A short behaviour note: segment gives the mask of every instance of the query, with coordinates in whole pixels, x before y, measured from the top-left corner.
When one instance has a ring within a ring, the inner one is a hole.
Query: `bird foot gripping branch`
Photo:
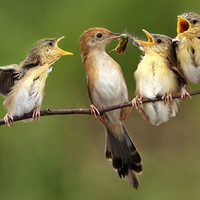
[[[13,125],[14,120],[12,114],[11,116],[8,112],[4,117],[4,119],[3,117],[4,121],[8,126],[9,128],[11,123]]]
[[[169,106],[172,100],[172,94],[171,93],[167,93],[165,94],[161,97],[164,103],[164,105],[168,104]]]
[[[134,108],[142,113],[143,117],[146,121],[149,121],[149,118],[145,112],[141,105],[143,104],[143,101],[141,101],[145,98],[141,96],[137,96],[130,102],[132,102],[132,106],[131,110]]]
[[[94,115],[94,118],[97,119],[98,117],[96,116],[100,116],[100,112],[99,112],[98,108],[96,108],[92,103],[90,106],[91,115]]]
[[[40,109],[41,108],[37,107],[35,108],[34,108],[32,117],[36,123],[37,122],[38,122],[40,118]]]
[[[143,102],[142,103],[143,97],[141,96],[135,96],[137,97],[133,98],[132,102],[132,106],[136,108],[137,109],[141,109],[141,105]]]
[[[191,96],[187,91],[185,87],[186,87],[186,83],[181,89],[181,99],[192,98]]]

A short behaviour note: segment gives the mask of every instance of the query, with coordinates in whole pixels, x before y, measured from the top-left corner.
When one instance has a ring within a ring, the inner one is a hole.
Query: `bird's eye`
[[[51,41],[49,41],[48,44],[49,46],[53,46],[54,43]]]
[[[96,36],[98,38],[102,38],[103,34],[102,36],[102,33],[97,33]]]
[[[161,39],[157,39],[157,43],[159,44],[163,42],[162,41]]]
[[[192,23],[195,24],[198,22],[196,19],[192,19]]]

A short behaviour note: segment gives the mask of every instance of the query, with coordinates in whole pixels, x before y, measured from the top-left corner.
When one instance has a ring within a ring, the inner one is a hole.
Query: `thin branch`
[[[89,108],[83,108],[79,109],[54,109],[56,110],[47,109],[41,110],[40,113],[41,117],[43,116],[58,115],[62,115],[79,114],[91,114],[91,112]],[[99,109],[99,111],[101,115],[106,112],[122,108],[126,107],[130,107],[132,106],[132,102],[128,102],[118,105],[111,106],[103,109]],[[32,112],[29,113],[19,117],[18,116],[14,116],[13,118],[14,120],[12,121],[19,121],[27,119],[32,118]],[[146,103],[158,101],[162,101],[161,97],[156,97],[158,98],[150,99],[144,99],[143,98],[142,103]],[[198,95],[200,94],[200,90],[192,92],[189,93],[191,97],[192,96]],[[182,97],[179,95],[175,95],[171,98],[174,99],[179,99]],[[4,120],[2,119],[0,119],[0,126],[5,124]]]

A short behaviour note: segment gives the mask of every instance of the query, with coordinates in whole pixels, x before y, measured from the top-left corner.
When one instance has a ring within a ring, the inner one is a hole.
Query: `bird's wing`
[[[179,84],[181,87],[187,83],[187,81],[183,74],[182,74],[178,65],[176,56],[176,52],[174,48],[173,46],[170,52],[171,56],[167,57],[169,67],[176,75],[179,81]]]
[[[16,64],[11,64],[13,65],[4,66],[0,67],[0,94],[4,96],[5,96],[9,93],[11,89],[14,85],[15,81],[17,81],[21,78],[22,74],[22,73],[19,66]]]
[[[187,80],[180,71],[178,67],[175,67],[171,68],[174,73],[176,74],[178,81],[178,82],[181,88],[182,87],[186,84],[187,84]]]

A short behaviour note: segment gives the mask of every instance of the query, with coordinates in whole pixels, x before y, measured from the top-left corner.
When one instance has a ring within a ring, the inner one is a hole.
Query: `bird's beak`
[[[121,37],[121,33],[113,33],[115,32],[111,33],[108,37],[108,38],[113,39],[120,39]]]
[[[178,16],[177,26],[177,30],[178,36],[186,34],[191,28],[191,26],[190,22],[186,19],[180,16]]]
[[[57,46],[56,44],[57,51],[62,55],[60,56],[69,55],[73,55],[73,53],[66,51],[65,51],[58,47],[58,42],[60,41],[65,37],[63,36],[59,38],[58,38],[56,42]]]
[[[141,46],[146,46],[151,44],[154,43],[154,40],[152,36],[149,32],[144,29],[141,30],[145,33],[145,34],[147,37],[148,41],[139,40],[135,40],[133,41],[133,45],[138,46],[136,47]]]
[[[124,34],[114,33],[114,37],[117,41],[118,39],[118,43],[117,47],[110,51],[111,52],[117,50],[115,51],[119,54],[124,54],[127,46],[128,42],[129,39],[127,34]]]

